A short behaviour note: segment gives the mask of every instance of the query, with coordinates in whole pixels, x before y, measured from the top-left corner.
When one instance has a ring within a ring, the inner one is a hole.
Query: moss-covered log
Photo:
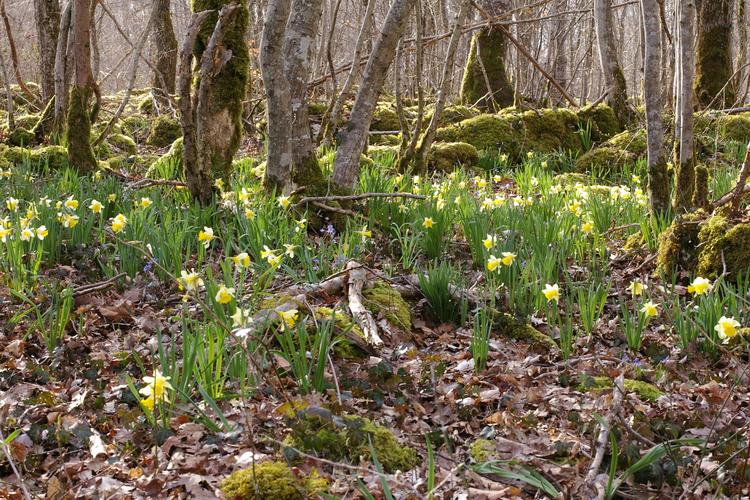
[[[506,52],[507,40],[501,30],[488,27],[482,29],[473,36],[461,86],[461,101],[468,106],[476,105],[480,109],[488,111],[496,111],[500,108],[510,106],[514,99],[514,92],[506,71]]]

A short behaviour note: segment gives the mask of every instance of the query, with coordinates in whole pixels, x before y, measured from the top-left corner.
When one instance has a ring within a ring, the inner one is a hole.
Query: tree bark
[[[657,0],[641,0],[641,10],[643,23],[644,41],[644,91],[647,127],[648,170],[648,191],[652,213],[664,215],[669,211],[669,179],[667,170],[665,149],[663,144],[664,136],[662,113],[664,108],[663,95],[661,87],[661,46],[660,25]]]
[[[288,193],[292,184],[292,150],[291,145],[292,127],[289,119],[291,115],[291,89],[285,72],[284,53],[285,32],[291,8],[291,0],[268,0],[260,48],[260,58],[261,72],[266,95],[267,135],[267,155],[265,177],[265,184],[268,189]]]
[[[68,0],[61,16],[55,55],[54,80],[54,115],[52,129],[52,142],[58,143],[64,134],[68,100],[68,86],[70,79],[70,72],[68,66],[68,47],[71,39],[70,32],[72,17],[72,12],[73,0]]]
[[[91,47],[90,32],[91,0],[73,0],[72,9],[72,19],[70,35],[72,39],[73,55],[73,84],[71,88],[67,122],[67,132],[68,156],[71,166],[82,173],[92,172],[97,166],[90,141],[91,117],[89,107],[89,102],[95,88],[91,66]]]
[[[157,106],[168,108],[170,103],[169,95],[175,94],[178,45],[174,30],[170,9],[171,0],[154,0],[153,8],[157,13],[152,39],[153,51],[155,55],[155,67],[152,78],[153,93]]]
[[[363,79],[352,109],[350,120],[338,135],[339,145],[334,163],[333,180],[336,185],[347,190],[352,190],[358,180],[360,156],[365,146],[368,131],[381,90],[394,57],[397,44],[404,31],[408,17],[417,0],[393,0],[381,30],[364,71]]]
[[[695,188],[695,172],[693,142],[693,89],[695,73],[695,54],[693,48],[695,16],[696,9],[694,0],[680,0],[677,4],[677,15],[678,27],[675,48],[676,69],[675,118],[675,153],[674,164],[676,169],[675,180],[675,194],[673,205],[677,213],[688,211],[692,208],[692,199]]]
[[[60,8],[58,0],[34,0],[34,9],[38,40],[40,59],[39,64],[41,89],[43,102],[47,102],[55,95],[55,90],[54,73],[56,50],[60,21]]]
[[[627,90],[625,77],[619,62],[614,36],[612,18],[611,0],[594,0],[594,17],[600,64],[607,94],[607,102],[613,110],[622,125],[626,125],[633,120],[633,112],[627,103]]]
[[[697,49],[695,85],[695,90],[699,103],[705,107],[709,105],[718,109],[733,106],[735,98],[735,91],[731,83],[727,85],[733,73],[731,51],[732,25],[732,0],[697,0]],[[723,96],[718,95],[723,92]]]
[[[514,100],[514,91],[506,73],[506,57],[507,39],[502,29],[490,26],[482,29],[472,37],[469,53],[464,73],[461,89],[461,101],[465,104],[471,106],[475,105],[480,109],[486,111],[495,111],[500,108],[512,105]],[[508,8],[505,0],[490,0],[482,3],[482,8],[495,17]]]

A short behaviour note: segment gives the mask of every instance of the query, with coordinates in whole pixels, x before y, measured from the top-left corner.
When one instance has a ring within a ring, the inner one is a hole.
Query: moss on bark
[[[507,41],[505,36],[500,29],[484,28],[473,36],[461,86],[461,102],[472,107],[476,103],[479,109],[490,111],[496,111],[513,103],[514,95],[513,88],[507,76],[505,62]],[[489,90],[486,82],[489,81]],[[491,91],[492,97],[488,96]]]
[[[93,92],[90,87],[79,87],[75,85],[71,87],[68,108],[66,138],[70,165],[80,173],[86,173],[93,172],[98,166],[91,144],[90,138],[91,128],[90,113],[88,103]]]
[[[731,49],[732,27],[732,2],[728,0],[704,0],[698,3],[698,25],[696,58],[695,89],[696,95],[701,105],[719,108],[732,105],[735,100],[735,91],[731,82],[727,85],[733,73]]]

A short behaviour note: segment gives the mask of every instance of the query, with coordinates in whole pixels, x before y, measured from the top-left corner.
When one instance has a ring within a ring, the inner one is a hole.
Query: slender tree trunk
[[[70,79],[70,72],[68,66],[69,58],[68,56],[69,52],[68,48],[72,39],[70,32],[72,17],[72,12],[73,0],[68,0],[61,17],[55,54],[54,81],[55,96],[54,109],[54,115],[52,129],[52,142],[58,143],[64,135],[65,125],[65,121],[67,113],[68,95],[68,86]]]
[[[87,173],[96,169],[97,165],[90,142],[91,117],[89,107],[89,102],[94,91],[95,84],[92,73],[91,64],[91,47],[90,30],[91,0],[73,0],[71,32],[73,51],[73,84],[71,88],[67,122],[67,134],[68,156],[71,166],[82,173]]]
[[[656,0],[641,0],[641,10],[643,22],[644,40],[644,91],[647,127],[648,171],[648,191],[652,212],[658,214],[665,214],[669,209],[669,179],[667,170],[665,150],[663,141],[664,137],[662,114],[664,107],[660,76],[661,60],[661,41],[658,8]]]
[[[500,28],[491,26],[482,29],[473,36],[461,86],[461,101],[468,106],[475,105],[483,110],[489,111],[512,105],[514,98],[514,90],[507,76],[506,67],[507,38]],[[505,0],[488,0],[482,3],[482,8],[491,15],[498,15],[507,9],[507,4]]]
[[[360,156],[365,146],[368,131],[379,95],[394,57],[397,44],[404,31],[408,17],[417,0],[393,0],[381,30],[364,71],[363,79],[353,107],[350,120],[338,134],[339,145],[334,163],[333,180],[339,187],[349,190],[353,189],[358,179]]]
[[[735,66],[738,72],[736,76],[733,85],[737,95],[744,96],[743,90],[740,86],[744,79],[744,75],[748,74],[747,68],[741,69],[742,66],[747,63],[748,55],[747,45],[750,41],[748,38],[748,29],[746,15],[746,0],[737,0],[737,19],[738,37],[737,52],[735,62]],[[743,98],[740,102],[744,102]]]
[[[34,8],[39,48],[39,55],[40,59],[39,64],[41,89],[43,102],[48,102],[55,94],[54,70],[55,64],[56,50],[60,21],[60,8],[58,0],[34,0]]]
[[[260,56],[261,70],[266,96],[267,132],[267,156],[265,176],[266,188],[288,193],[292,185],[292,167],[293,161],[291,144],[292,128],[289,119],[291,115],[291,90],[285,70],[284,55],[284,47],[285,31],[291,8],[291,0],[268,0],[260,48]]]
[[[727,85],[733,73],[731,51],[732,25],[732,0],[697,0],[697,49],[695,90],[699,103],[703,106],[711,106],[719,109],[733,105],[735,98],[735,91],[731,84]],[[723,95],[719,95],[723,91]]]
[[[594,0],[594,16],[600,64],[607,93],[607,102],[612,108],[623,126],[632,121],[633,113],[627,102],[627,89],[624,74],[618,60],[613,28],[612,17],[611,0]]]
[[[170,100],[168,96],[175,93],[178,46],[173,26],[170,10],[170,0],[154,0],[154,8],[158,12],[152,38],[153,51],[155,55],[155,70],[153,71],[152,82],[153,93],[158,106],[168,108]]]
[[[441,81],[435,103],[435,108],[429,124],[423,136],[417,149],[416,155],[415,170],[418,172],[424,172],[427,168],[427,161],[430,150],[436,134],[452,79],[453,69],[457,47],[461,34],[461,27],[469,10],[470,0],[460,0],[459,9],[454,22],[451,35],[449,42]]]
[[[693,49],[695,16],[696,11],[695,0],[679,0],[677,4],[677,14],[678,28],[676,36],[676,82],[675,105],[675,153],[674,164],[676,169],[675,180],[675,196],[673,204],[676,212],[681,213],[691,209],[693,194],[695,190],[695,175],[693,135],[693,89],[695,74],[695,54]]]
[[[567,47],[565,33],[566,33],[565,26],[564,17],[560,16],[555,20],[552,35],[553,46],[549,49],[553,51],[552,65],[552,69],[551,73],[553,77],[561,86],[568,87],[567,71],[568,73],[568,60],[566,51]],[[562,104],[564,100],[563,96],[553,86],[549,85],[550,93],[550,100],[552,105],[556,106]],[[554,8],[553,13],[563,12],[567,10],[568,6],[567,0],[561,0],[553,4]]]
[[[323,175],[318,163],[311,134],[307,100],[308,80],[313,71],[312,66],[316,39],[321,22],[323,0],[292,0],[290,17],[287,25],[284,45],[285,55],[285,70],[290,86],[291,115],[292,119],[291,131],[292,167],[292,180],[295,186],[308,186],[322,183]]]
[[[6,94],[7,129],[11,131],[15,129],[15,127],[13,93],[11,87],[10,77],[2,50],[0,50],[0,71],[2,72],[4,85]]]

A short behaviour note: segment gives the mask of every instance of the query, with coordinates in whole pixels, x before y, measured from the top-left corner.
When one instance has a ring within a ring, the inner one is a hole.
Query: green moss
[[[66,147],[54,146],[45,146],[32,149],[19,147],[3,147],[0,151],[0,158],[2,158],[3,165],[21,165],[27,162],[34,168],[48,168],[54,170],[59,170],[69,166]]]
[[[638,157],[645,155],[647,152],[647,138],[645,129],[640,129],[636,130],[627,130],[615,135],[608,140],[606,144],[610,145],[629,152]]]
[[[147,177],[165,179],[175,179],[181,177],[183,170],[182,162],[183,148],[183,139],[181,137],[173,142],[168,152],[160,157],[154,162],[150,166],[147,171]]]
[[[286,440],[288,446],[335,461],[346,460],[355,463],[365,460],[371,459],[370,442],[375,453],[385,472],[406,471],[418,465],[420,461],[414,449],[401,445],[390,429],[375,424],[368,419],[355,416],[340,417],[323,408],[306,408],[289,421],[291,432]],[[292,455],[294,450],[289,450]]]
[[[741,272],[746,272],[750,270],[750,223],[739,223],[731,226],[727,219],[720,215],[714,215],[701,224],[698,238],[700,242],[697,271],[699,275],[712,278],[722,273],[725,267],[730,276],[735,277]]]
[[[588,123],[591,123],[591,138],[593,142],[600,143],[615,135],[621,131],[620,123],[611,107],[603,103],[592,107],[590,105],[577,110],[576,114],[581,125],[584,126]]]
[[[553,181],[555,183],[565,187],[572,187],[578,185],[578,184],[586,186],[593,184],[594,180],[590,175],[585,174],[581,173],[569,172],[570,173],[565,173],[554,176]]]
[[[391,145],[398,146],[400,143],[400,136],[393,134],[378,134],[374,135],[370,135],[369,140],[370,144],[375,145]]]
[[[376,106],[370,128],[373,131],[399,131],[401,128],[397,112],[390,105],[381,103]]]
[[[151,94],[144,94],[141,98],[137,108],[139,112],[148,115],[153,115],[156,110],[155,102]]]
[[[361,359],[369,355],[347,336],[345,332],[350,332],[358,336],[364,340],[364,334],[361,329],[346,312],[326,307],[319,307],[315,309],[317,321],[334,319],[335,325],[333,340],[334,341],[333,352],[336,357],[340,359],[349,360]]]
[[[734,141],[741,142],[746,144],[750,139],[750,112],[736,115],[721,115],[715,120],[713,124],[717,129],[720,141]]]
[[[496,448],[493,442],[487,439],[480,439],[482,438],[476,440],[470,445],[469,450],[470,455],[473,460],[478,463],[486,462],[491,459],[496,450]]]
[[[500,313],[495,316],[493,328],[500,332],[503,335],[524,342],[532,344],[533,346],[545,351],[551,351],[556,349],[557,345],[552,338],[544,334],[527,323],[517,319],[506,313]]]
[[[148,137],[150,130],[150,122],[145,116],[134,114],[136,115],[131,115],[123,119],[120,124],[122,133],[131,137],[138,143],[144,142]]]
[[[523,130],[520,140],[522,150],[540,153],[552,153],[560,150],[575,152],[581,151],[582,146],[578,132],[579,124],[579,119],[573,112],[565,108],[532,110],[521,112],[510,107],[499,114],[514,121],[513,129]]]
[[[456,167],[470,168],[476,166],[479,162],[479,155],[477,149],[470,144],[461,142],[437,142],[432,144],[428,157],[428,164],[429,168],[445,172],[449,172]]]
[[[149,134],[146,141],[147,145],[161,148],[169,146],[171,144],[182,135],[182,130],[178,121],[170,116],[164,115],[160,115],[152,122]]]
[[[498,150],[514,158],[519,157],[521,152],[518,135],[519,131],[512,128],[510,121],[497,115],[482,114],[453,125],[439,129],[436,134],[436,141],[447,142],[464,142],[472,145],[478,150]]]
[[[388,322],[404,331],[409,331],[411,328],[411,314],[409,305],[403,298],[400,293],[387,284],[381,281],[376,281],[372,288],[367,289],[363,292],[363,296],[366,300],[366,307],[376,315],[382,315]]]
[[[308,113],[310,117],[318,118],[318,119],[322,118],[328,108],[329,103],[320,101],[318,102],[312,102],[308,103]]]
[[[39,114],[24,114],[14,118],[15,128],[22,128],[30,130],[34,127],[39,120],[40,116]]]
[[[695,190],[693,194],[693,206],[699,208],[708,209],[710,204],[709,197],[709,169],[704,165],[696,165],[695,170]]]
[[[460,122],[467,119],[472,118],[480,114],[480,112],[473,108],[462,105],[451,105],[444,108],[441,114],[438,127],[443,127]],[[431,120],[434,113],[434,107],[430,107],[425,113],[423,119],[423,129],[426,129]]]
[[[31,130],[24,128],[20,127],[13,130],[8,136],[6,140],[6,143],[12,146],[28,146],[35,141],[35,134]]]
[[[461,87],[461,100],[463,104],[470,106],[476,105],[479,109],[489,111],[496,111],[501,108],[513,104],[514,92],[507,75],[505,62],[506,54],[506,37],[500,29],[485,27],[475,34],[472,38]],[[492,98],[483,97],[492,91]],[[489,81],[489,90],[486,82]]]
[[[83,88],[71,85],[68,107],[66,134],[67,151],[70,165],[81,173],[93,172],[98,166],[90,141],[91,129],[91,121],[89,103],[93,91],[90,87]]]
[[[657,271],[662,274],[670,274],[677,269],[694,269],[697,263],[700,227],[698,223],[705,217],[705,212],[700,211],[695,213],[685,215],[675,218],[671,224],[660,236],[657,257]]]
[[[129,155],[135,155],[137,152],[137,147],[135,141],[131,138],[123,134],[119,134],[115,133],[108,136],[106,141],[109,145],[113,147],[119,151],[125,153]]]
[[[647,382],[625,378],[623,382],[624,389],[628,392],[636,393],[638,396],[647,401],[655,402],[664,394],[655,386]],[[596,392],[613,388],[614,383],[611,378],[604,376],[599,376],[591,377],[587,375],[582,375],[577,389],[583,392]]]
[[[327,481],[319,476],[314,469],[309,476],[302,478],[296,478],[287,464],[279,461],[269,461],[257,464],[253,467],[236,471],[222,481],[221,490],[228,498],[233,499],[249,500],[273,498],[279,500],[301,500],[314,497],[323,492],[327,489]]]
[[[634,163],[636,159],[635,155],[625,150],[609,145],[604,145],[599,147],[594,148],[580,156],[575,162],[575,170],[580,173],[585,173],[600,169],[610,172],[617,172],[622,170],[626,165]]]
[[[732,2],[726,1],[698,2],[698,22],[694,92],[702,106],[712,105],[719,108],[732,105],[735,100],[735,94],[734,87],[731,83],[727,84],[733,75],[732,46]]]
[[[627,238],[623,247],[624,250],[629,252],[638,250],[642,249],[646,247],[646,242],[642,232],[638,231]]]

